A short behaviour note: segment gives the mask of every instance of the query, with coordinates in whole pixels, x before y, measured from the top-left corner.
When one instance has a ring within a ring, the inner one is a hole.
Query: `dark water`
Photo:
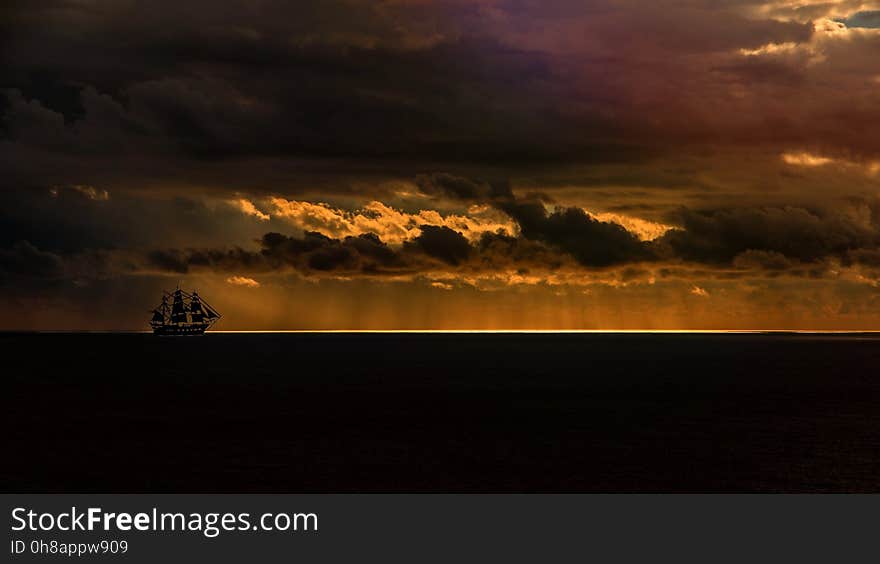
[[[4,453],[0,477],[5,491],[229,492],[466,491],[880,491],[880,337],[770,335],[274,334],[216,334],[198,338],[157,338],[146,334],[0,335],[4,370]]]

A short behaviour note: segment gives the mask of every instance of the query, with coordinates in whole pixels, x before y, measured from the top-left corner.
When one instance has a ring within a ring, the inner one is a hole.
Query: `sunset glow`
[[[178,283],[208,293],[223,315],[217,330],[865,330],[880,328],[880,106],[877,63],[880,44],[880,3],[839,1],[695,2],[533,2],[432,0],[421,2],[305,2],[312,8],[232,2],[222,11],[210,3],[20,3],[2,16],[5,41],[0,162],[4,172],[0,211],[0,329],[143,329],[154,295]]]

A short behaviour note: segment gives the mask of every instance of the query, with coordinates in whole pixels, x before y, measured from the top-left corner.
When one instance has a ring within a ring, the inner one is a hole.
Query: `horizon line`
[[[257,334],[261,333],[272,334],[278,333],[303,334],[429,334],[606,334],[880,334],[880,329],[852,329],[832,330],[810,329],[305,329],[275,330],[212,330],[204,334]],[[152,330],[111,329],[1,329],[0,333],[29,333],[62,334],[67,333],[98,334],[115,333],[152,334]]]

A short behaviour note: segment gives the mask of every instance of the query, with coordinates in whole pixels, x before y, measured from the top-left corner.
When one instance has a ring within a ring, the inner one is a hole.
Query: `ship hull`
[[[192,325],[162,325],[154,326],[152,327],[154,335],[167,336],[194,336],[203,335],[208,327],[208,324],[196,324]]]

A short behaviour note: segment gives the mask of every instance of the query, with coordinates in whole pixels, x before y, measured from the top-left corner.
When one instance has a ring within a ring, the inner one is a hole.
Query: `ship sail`
[[[191,319],[193,323],[202,323],[205,316],[200,299],[197,293],[193,292],[190,305],[190,313]]]
[[[173,299],[171,317],[171,321],[174,323],[187,323],[187,315],[186,313],[181,290],[177,289],[173,295]]]
[[[157,309],[153,311],[153,316],[151,320],[151,323],[160,323],[164,322],[164,316],[162,312]]]

